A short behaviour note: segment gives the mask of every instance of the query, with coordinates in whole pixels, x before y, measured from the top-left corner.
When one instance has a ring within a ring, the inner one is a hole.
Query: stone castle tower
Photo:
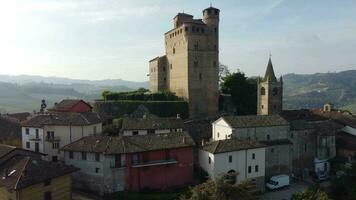
[[[263,79],[258,81],[257,92],[257,114],[260,115],[265,115],[278,114],[282,111],[283,97],[283,83],[282,76],[279,81],[277,79],[274,73],[272,62],[270,57],[269,59],[265,75]]]
[[[189,112],[191,117],[213,115],[218,112],[219,98],[218,75],[219,70],[218,66],[219,62],[219,18],[220,10],[212,7],[203,10],[203,19],[193,19],[193,16],[185,13],[179,13],[173,18],[174,24],[174,28],[164,34],[165,42],[165,56],[157,57],[149,61],[150,90],[153,92],[168,90],[185,99],[189,104]]]

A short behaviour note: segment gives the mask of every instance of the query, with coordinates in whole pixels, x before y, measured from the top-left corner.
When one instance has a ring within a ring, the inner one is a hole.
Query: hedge
[[[102,94],[103,99],[106,101],[128,100],[151,101],[179,101],[183,100],[179,97],[177,97],[174,93],[167,91],[162,91],[154,93],[148,93],[148,90],[147,90],[143,88],[138,90],[129,92],[118,92],[104,91]]]
[[[176,117],[178,113],[183,119],[190,117],[189,116],[189,110],[188,103],[184,101],[145,101],[137,100],[139,101],[129,100],[119,100],[115,101],[96,101],[93,106],[95,111],[101,113],[105,113],[115,118],[123,117],[132,113],[141,105],[145,106],[150,112],[150,113],[155,115],[159,117]]]

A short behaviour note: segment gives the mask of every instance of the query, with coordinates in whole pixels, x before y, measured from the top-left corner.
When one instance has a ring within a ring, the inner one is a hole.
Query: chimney
[[[176,117],[178,119],[180,119],[180,114],[177,114]]]

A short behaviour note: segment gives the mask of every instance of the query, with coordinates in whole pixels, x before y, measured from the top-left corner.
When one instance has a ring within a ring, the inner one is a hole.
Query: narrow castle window
[[[272,93],[273,96],[277,96],[278,94],[278,89],[277,88],[273,88]]]
[[[180,33],[182,33],[182,29],[180,29]]]
[[[213,61],[213,68],[217,67],[216,66],[216,61]]]
[[[187,27],[185,27],[185,31],[188,32],[189,30],[189,28]]]
[[[163,67],[163,71],[166,71],[166,67],[164,65]]]
[[[173,54],[175,54],[175,48],[173,48]]]
[[[202,81],[202,75],[203,74],[199,73],[199,80]]]
[[[265,89],[266,88],[262,87],[260,93],[261,95],[265,95]]]
[[[194,61],[194,67],[198,67],[198,61]]]
[[[215,11],[215,15],[218,15],[218,11],[216,9]]]
[[[172,71],[172,64],[170,64],[170,68]]]
[[[217,33],[217,28],[214,28],[214,32]]]

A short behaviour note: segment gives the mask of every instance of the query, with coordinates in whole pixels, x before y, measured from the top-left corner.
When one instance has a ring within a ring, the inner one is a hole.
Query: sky
[[[241,70],[248,76],[263,75],[271,52],[276,75],[289,73],[306,74],[320,72],[332,72],[352,69],[356,69],[356,1],[351,0],[232,0],[110,0],[12,0],[2,0],[0,11],[0,74],[18,75],[22,74],[65,77],[80,79],[122,79],[134,81],[148,81],[148,60],[164,54],[164,45],[163,34],[173,28],[173,17],[179,12],[191,13],[196,18],[202,18],[202,10],[212,5],[220,9],[220,62],[228,66],[231,71]]]

